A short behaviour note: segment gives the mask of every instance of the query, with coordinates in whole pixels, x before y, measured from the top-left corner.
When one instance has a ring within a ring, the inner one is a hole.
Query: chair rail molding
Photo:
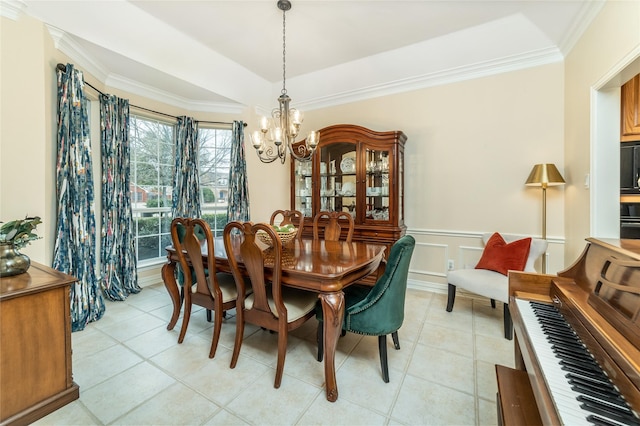
[[[482,242],[482,235],[488,231],[477,232],[473,231],[412,228],[408,228],[406,233],[416,238],[416,245],[409,272],[410,277],[407,284],[409,288],[433,292],[443,294],[447,294],[447,264],[449,259],[453,259],[455,263],[455,269],[470,268],[475,267],[484,249]],[[552,236],[547,238],[549,245],[547,252],[547,265],[556,260],[555,270],[564,269],[564,252],[565,238]],[[525,238],[527,237],[540,238],[540,236],[508,232]],[[466,297],[473,297],[473,293],[467,293],[462,290],[461,296]]]

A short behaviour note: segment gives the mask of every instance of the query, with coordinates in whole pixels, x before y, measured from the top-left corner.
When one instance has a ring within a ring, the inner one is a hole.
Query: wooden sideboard
[[[0,278],[0,424],[15,425],[28,424],[79,398],[79,388],[72,378],[70,298],[70,286],[77,280],[73,277],[43,265],[34,262],[26,273],[10,277]]]

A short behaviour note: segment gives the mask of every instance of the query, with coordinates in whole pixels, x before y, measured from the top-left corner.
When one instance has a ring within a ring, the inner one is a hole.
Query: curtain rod
[[[165,113],[146,108],[131,104],[129,105],[135,108],[172,118],[177,120],[178,117]],[[198,123],[217,124],[223,124],[232,125],[232,122],[211,121],[199,120],[194,120]],[[104,93],[89,83],[84,80],[84,84],[85,84],[100,94],[104,96],[109,96]],[[63,72],[66,72],[66,66],[61,63],[57,63],[57,69]],[[247,127],[247,123],[243,123],[243,127]]]

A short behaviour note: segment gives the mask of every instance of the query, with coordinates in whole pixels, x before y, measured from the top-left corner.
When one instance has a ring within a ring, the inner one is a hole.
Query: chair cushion
[[[477,294],[506,303],[508,303],[508,277],[499,273],[490,270],[480,269],[461,269],[448,272],[448,283]]]
[[[483,251],[481,258],[476,266],[476,269],[484,269],[498,272],[506,276],[509,270],[523,271],[526,265],[530,250],[532,240],[530,237],[507,243],[500,234],[496,232],[488,240]]]
[[[302,317],[315,309],[318,298],[317,294],[309,291],[301,290],[283,286],[281,290],[283,301],[287,310],[287,318],[288,322],[292,322]],[[253,307],[254,295],[252,294],[245,299],[245,309],[250,309]],[[273,314],[277,317],[276,307],[272,297],[269,294],[268,301],[269,305]]]
[[[232,274],[220,272],[216,274],[216,276],[222,295],[222,302],[225,303],[237,299],[237,293],[238,295],[236,284]]]

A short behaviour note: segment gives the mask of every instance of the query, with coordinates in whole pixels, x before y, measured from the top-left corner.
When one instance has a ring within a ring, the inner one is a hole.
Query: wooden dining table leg
[[[341,291],[338,292],[324,293],[319,294],[323,311],[324,328],[323,326],[325,383],[326,389],[326,397],[328,401],[335,402],[338,397],[338,391],[336,379],[335,362],[335,353],[338,339],[340,335],[341,331],[345,307],[344,302],[344,293]]]
[[[165,286],[171,298],[173,305],[173,312],[169,323],[167,326],[167,330],[172,330],[174,327],[179,317],[182,301],[180,296],[179,287],[175,278],[175,263],[169,262],[162,267],[162,278]]]

